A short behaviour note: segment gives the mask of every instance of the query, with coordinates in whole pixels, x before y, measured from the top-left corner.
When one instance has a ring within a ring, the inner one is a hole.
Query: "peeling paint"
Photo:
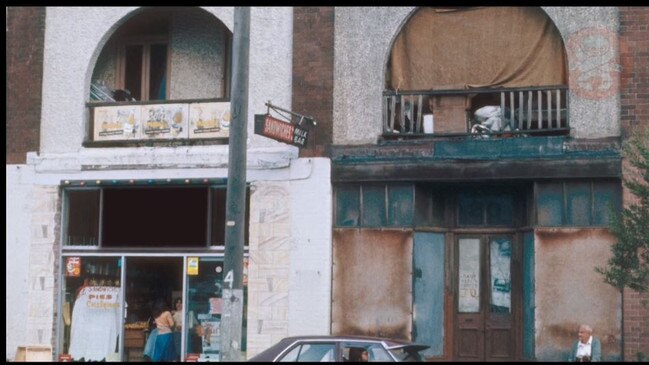
[[[583,323],[591,325],[594,331],[593,335],[601,339],[603,360],[614,360],[620,357],[620,339],[621,299],[617,290],[605,283],[600,275],[595,272],[595,267],[605,265],[610,255],[610,245],[616,240],[607,228],[544,228],[535,230],[535,280],[537,284],[535,293],[536,307],[536,355],[538,360],[546,361],[567,360],[571,345],[577,338],[578,326]]]
[[[370,230],[343,229],[334,231],[332,317],[332,334],[354,334],[396,338],[409,340],[411,336],[412,308],[412,237],[411,232],[399,230]]]

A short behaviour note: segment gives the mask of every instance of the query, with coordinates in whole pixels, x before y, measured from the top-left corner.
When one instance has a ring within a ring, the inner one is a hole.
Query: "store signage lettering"
[[[262,115],[255,115],[255,133],[272,139],[299,147],[305,147],[308,139],[308,130],[297,125],[284,121],[278,119],[266,114]]]

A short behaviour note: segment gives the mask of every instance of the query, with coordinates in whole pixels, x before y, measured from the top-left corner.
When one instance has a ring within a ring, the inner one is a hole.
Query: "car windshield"
[[[405,347],[407,348],[396,348],[388,350],[395,356],[398,361],[403,362],[419,362],[423,361],[422,357],[417,350],[411,348]]]

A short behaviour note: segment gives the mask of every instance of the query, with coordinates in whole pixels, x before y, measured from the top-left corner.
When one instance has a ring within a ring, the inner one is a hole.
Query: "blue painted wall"
[[[444,345],[444,275],[445,271],[444,262],[445,247],[443,233],[416,232],[414,236],[413,265],[413,286],[414,290],[413,307],[413,339],[416,342],[432,346],[423,353],[427,357],[434,356],[442,356]]]

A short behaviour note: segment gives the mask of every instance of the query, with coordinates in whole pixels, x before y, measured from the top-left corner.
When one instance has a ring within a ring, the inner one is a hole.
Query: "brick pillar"
[[[317,120],[317,126],[310,128],[310,133],[307,143],[307,148],[300,149],[300,157],[321,157],[325,155],[326,147],[332,143],[333,93],[334,38],[334,7],[295,7],[293,18],[293,66],[292,111],[312,116]]]
[[[624,139],[628,138],[635,128],[649,128],[649,7],[620,7],[620,42],[622,46],[620,50],[620,61],[622,65],[621,82],[621,121],[622,135]],[[624,296],[625,361],[637,361],[637,353],[644,353],[645,361],[649,361],[649,293],[639,293],[626,289]],[[627,205],[635,200],[625,187],[624,196],[624,204]],[[623,163],[625,174],[627,173],[628,163]]]
[[[6,118],[6,164],[24,164],[26,160],[26,153],[39,150],[43,64],[45,17],[45,7],[7,7],[6,58],[6,99],[7,105]]]

